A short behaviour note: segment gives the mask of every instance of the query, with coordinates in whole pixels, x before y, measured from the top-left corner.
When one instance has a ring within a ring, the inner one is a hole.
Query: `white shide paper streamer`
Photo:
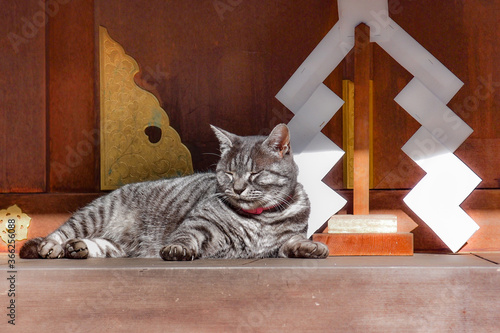
[[[309,220],[308,237],[345,205],[346,201],[322,182],[322,178],[338,161],[344,153],[341,149],[322,134],[321,130],[342,105],[343,101],[322,83],[354,46],[354,30],[357,25],[364,23],[370,27],[370,40],[378,44],[415,77],[394,100],[419,122],[422,126],[401,149],[428,173],[404,199],[405,203],[434,231],[453,252],[458,251],[479,227],[459,206],[482,180],[452,153],[463,143],[472,132],[471,128],[450,109],[446,105],[463,84],[460,80],[389,17],[387,0],[338,0],[339,20],[296,71],[275,97],[295,114],[289,124],[295,158],[300,170],[299,178],[311,199],[311,215]]]

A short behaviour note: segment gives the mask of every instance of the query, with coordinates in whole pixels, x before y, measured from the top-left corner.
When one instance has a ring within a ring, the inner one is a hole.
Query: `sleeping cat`
[[[273,257],[324,258],[328,256],[328,249],[326,245],[306,239],[307,222],[310,209],[308,198],[301,184],[297,182],[298,168],[293,160],[290,147],[289,130],[285,124],[277,125],[268,137],[262,136],[241,137],[211,126],[220,143],[221,157],[214,173],[199,173],[188,176],[126,185],[96,200],[77,212],[63,225],[45,238],[34,238],[25,243],[20,252],[20,258],[62,258],[115,257],[160,257],[166,260],[191,260],[201,258],[258,258]]]

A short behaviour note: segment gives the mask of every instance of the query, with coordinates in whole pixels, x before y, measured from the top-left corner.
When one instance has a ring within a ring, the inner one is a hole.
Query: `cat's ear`
[[[233,147],[233,143],[235,140],[235,135],[212,125],[210,125],[212,129],[220,143],[220,147],[221,153],[225,152]]]
[[[274,153],[278,154],[280,158],[282,158],[291,152],[290,145],[290,135],[288,127],[284,124],[278,124],[272,131],[268,138],[264,141],[263,145],[269,147]]]

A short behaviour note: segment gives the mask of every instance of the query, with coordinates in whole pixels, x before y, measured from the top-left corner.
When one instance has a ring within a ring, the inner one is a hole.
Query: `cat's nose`
[[[244,188],[240,188],[234,187],[233,190],[235,194],[240,195],[244,192],[245,188],[243,187]]]
[[[244,180],[240,179],[236,179],[234,182],[233,186],[233,190],[235,194],[240,195],[243,193],[246,188],[246,184],[245,184]]]

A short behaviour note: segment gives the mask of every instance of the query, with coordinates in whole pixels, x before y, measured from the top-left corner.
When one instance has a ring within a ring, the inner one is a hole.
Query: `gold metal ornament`
[[[110,37],[105,27],[99,27],[100,77],[101,181],[101,190],[108,190],[115,189],[125,184],[136,182],[192,174],[193,170],[190,151],[182,144],[179,134],[170,125],[168,115],[161,107],[156,97],[151,93],[137,86],[134,81],[135,74],[139,72],[139,67],[136,61],[125,53],[124,48]]]
[[[28,229],[30,225],[31,219],[27,214],[23,213],[21,209],[17,205],[13,205],[5,209],[0,210],[0,238],[7,244],[11,244],[16,241],[24,240],[28,238]]]

